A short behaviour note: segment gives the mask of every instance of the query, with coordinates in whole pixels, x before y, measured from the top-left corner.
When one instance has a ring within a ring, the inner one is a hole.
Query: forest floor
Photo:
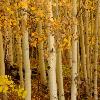
[[[49,95],[49,88],[48,90],[47,86],[42,85],[40,82],[40,75],[38,74],[36,74],[32,76],[32,100],[50,100]],[[67,76],[68,77],[64,77],[64,94],[65,92],[64,96],[65,94],[65,100],[71,100],[71,79],[70,75],[71,73],[67,72]],[[86,97],[86,91],[85,84],[85,80],[81,79],[81,80],[78,86],[78,94],[77,98],[78,96],[77,100],[88,100]],[[17,95],[13,93],[9,93],[8,98],[8,100],[22,100],[24,99],[19,99]],[[97,100],[100,100],[100,76],[98,76],[98,95],[99,99]],[[16,79],[15,81],[16,85],[19,85],[19,80]],[[93,97],[93,81],[91,85],[92,89],[92,92],[91,93]],[[4,100],[2,98],[2,94],[0,94],[0,100]],[[94,100],[92,97],[90,100]],[[69,73],[69,76],[68,74]]]
[[[41,86],[40,79],[38,76],[37,78],[33,79],[32,82],[32,100],[50,100],[49,97],[49,92],[48,88],[42,85]],[[71,100],[71,79],[66,77],[64,79],[64,88],[65,96],[65,100]],[[80,88],[77,90],[81,92],[77,92],[79,93],[78,96],[77,100],[88,100],[86,97],[86,92],[85,88],[84,81],[81,81]],[[18,97],[17,97],[13,95],[14,96],[11,96],[7,99],[10,100],[21,100],[23,99],[18,99]],[[98,84],[98,93],[99,99],[97,100],[100,100],[100,84]],[[94,100],[92,97],[90,100]],[[93,93],[92,94],[93,96]]]

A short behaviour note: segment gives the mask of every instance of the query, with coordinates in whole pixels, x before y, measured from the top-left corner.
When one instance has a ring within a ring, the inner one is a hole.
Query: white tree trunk
[[[72,45],[72,80],[71,93],[71,100],[76,100],[77,98],[77,45],[78,41],[77,36],[77,21],[76,17],[77,11],[77,0],[72,0],[73,12],[72,10],[73,23],[74,21],[73,26],[73,32]]]
[[[48,41],[48,51],[49,55],[48,62],[49,66],[48,67],[49,83],[50,96],[50,100],[58,100],[57,94],[57,90],[56,75],[56,53],[55,46],[55,42],[54,33],[53,35],[52,30],[50,22],[51,21],[53,20],[52,5],[52,0],[46,0],[45,3],[47,16],[46,16],[48,21],[47,22],[47,27]]]
[[[0,75],[5,75],[5,69],[4,56],[3,43],[3,35],[2,37],[1,26],[0,28],[0,67],[1,65],[0,70]],[[7,100],[7,95],[6,92],[3,96],[3,100]]]
[[[22,14],[23,14],[22,23],[22,28],[21,26],[22,30],[22,36],[23,34],[22,39],[22,46],[23,60],[23,64],[25,71],[25,88],[27,92],[27,96],[26,96],[25,100],[31,100],[31,73],[30,66],[29,53],[29,48],[28,35],[27,22],[27,13],[23,11]],[[27,2],[27,0],[23,0],[23,2]],[[23,8],[26,10],[27,10],[27,7]]]
[[[49,82],[50,96],[50,100],[58,100],[57,93],[57,89],[56,76],[56,53],[54,45],[55,41],[54,40],[54,36],[53,36],[49,34],[48,37],[48,44],[49,56],[48,60],[49,66],[48,72],[49,76]]]
[[[56,72],[57,76],[56,74],[57,79],[58,93],[59,91],[58,95],[59,93],[59,98],[57,99],[61,100],[65,100],[64,93],[64,89],[63,85],[64,87],[63,81],[63,77],[62,64],[62,51],[60,47],[59,49],[59,45],[61,41],[59,29],[58,28],[55,32],[56,36],[56,45],[57,43],[56,51],[56,55],[57,53],[56,58],[56,65],[57,69],[56,67]],[[54,1],[56,2],[56,7],[54,12],[54,16],[56,19],[57,21],[59,17],[59,7],[58,0]]]
[[[26,96],[25,100],[31,100],[31,73],[30,66],[29,53],[29,49],[28,36],[28,31],[27,30],[23,30],[23,33],[22,44],[23,58],[23,64],[25,71],[25,88],[27,92],[27,96]]]
[[[59,93],[59,100],[65,100],[64,93],[64,89],[63,84],[64,86],[63,82],[63,78],[62,67],[62,58],[61,49],[59,48],[57,48],[57,66],[56,64],[57,68],[57,76],[56,74],[57,78],[57,82]]]
[[[3,44],[2,34],[0,30],[0,75],[5,75],[5,70],[4,57]],[[1,26],[0,28],[1,30]]]

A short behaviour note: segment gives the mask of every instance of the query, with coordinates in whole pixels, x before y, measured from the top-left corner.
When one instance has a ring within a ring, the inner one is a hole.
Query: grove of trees
[[[100,98],[100,67],[99,69],[100,63],[100,32],[100,0],[0,0],[0,100],[99,100]]]

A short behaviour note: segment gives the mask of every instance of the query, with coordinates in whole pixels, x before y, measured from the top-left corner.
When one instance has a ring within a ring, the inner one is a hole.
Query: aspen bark
[[[77,98],[77,73],[78,75],[77,70],[77,45],[78,41],[77,36],[77,17],[76,19],[77,11],[77,0],[72,0],[72,8],[73,6],[72,11],[73,23],[74,21],[72,28],[73,26],[73,32],[72,45],[72,79],[71,92],[71,100],[76,100]]]
[[[38,44],[39,58],[39,68],[41,80],[41,82],[44,86],[45,85],[47,84],[46,73],[45,67],[44,56],[43,45],[43,41],[42,41]],[[42,23],[43,22],[39,21],[37,27],[37,31],[41,37],[42,34]]]
[[[77,65],[78,69],[77,67],[78,75],[78,81],[77,79],[78,83],[77,81],[78,93],[78,99],[80,99],[80,82],[81,78],[80,69],[80,54],[79,50],[80,52],[79,48],[80,49],[79,45],[80,47],[79,42],[78,40],[78,44],[77,48],[78,46],[77,50],[77,54],[78,58],[77,56],[77,61],[78,67]]]
[[[22,54],[21,41],[21,36],[20,35],[18,36],[17,34],[16,41],[17,45],[17,49],[15,50],[19,51],[17,53],[17,65],[19,69],[20,81],[21,88],[22,87],[24,87],[23,72],[22,63]]]
[[[46,32],[47,30],[48,40],[48,51],[49,55],[48,62],[49,66],[48,67],[49,83],[47,84],[49,84],[50,96],[50,100],[58,100],[57,94],[57,90],[56,75],[56,55],[55,44],[55,40],[51,25],[51,22],[49,21],[53,21],[53,17],[52,6],[52,0],[46,0],[45,3],[46,9],[47,13],[46,11],[47,15],[46,17],[47,19],[47,28]]]
[[[56,67],[57,65],[57,71],[56,69],[57,73],[57,76],[56,74],[57,78],[57,82],[59,93],[59,100],[65,100],[64,93],[64,89],[63,84],[64,86],[63,81],[63,76],[62,71],[63,73],[62,68],[62,57],[61,48],[57,48],[57,62]]]
[[[27,12],[24,12],[23,10],[22,15],[23,13],[22,17],[23,15],[22,22],[22,28],[21,26],[22,30],[22,51],[23,55],[22,53],[23,57],[23,64],[25,71],[25,88],[27,92],[27,94],[25,100],[31,100],[31,73],[30,66],[29,53],[29,48],[28,35],[27,22]],[[24,0],[21,2],[26,3],[27,3],[27,0]],[[27,7],[28,5],[23,9],[27,10]]]
[[[97,3],[96,14],[95,27],[95,49],[94,62],[94,100],[98,100],[98,96],[97,87],[97,68],[98,62],[97,64],[98,60],[98,32],[99,20],[100,6],[100,0],[98,0]]]
[[[0,75],[5,75],[5,69],[4,58],[4,54],[3,45],[3,41],[2,37],[1,26],[0,28]]]
[[[0,75],[5,75],[5,66],[4,59],[4,55],[3,42],[3,38],[1,30],[1,26],[0,28]],[[7,94],[3,94],[3,99],[6,100],[7,100]]]
[[[11,18],[10,19],[11,15],[8,13],[10,12],[5,11],[5,23],[4,21],[5,25],[4,27],[5,29],[5,36],[4,34],[5,38],[5,48],[6,50],[4,51],[8,51],[6,53],[6,59],[10,65],[11,66],[13,66],[13,50],[12,37],[12,32],[10,20]],[[5,3],[8,8],[10,5],[10,1],[9,0],[6,2]]]
[[[45,67],[44,56],[43,43],[44,43],[43,40],[41,42],[40,40],[38,45],[39,59],[39,68],[38,66],[39,69],[41,81],[42,85],[47,85],[46,72]],[[37,32],[39,35],[41,39],[42,34],[43,36],[42,30],[43,32],[42,27],[42,22],[44,21],[40,20],[40,17],[39,20],[37,24]],[[44,0],[36,0],[36,3],[37,7],[43,9],[43,4]]]
[[[20,83],[21,87],[24,87],[24,83],[23,74],[23,65],[22,52],[22,41],[21,43],[22,39],[22,36],[19,34],[20,30],[18,18],[18,11],[16,9],[16,18],[17,22],[16,31],[18,32],[15,33],[16,43],[16,49],[14,49],[20,52],[17,52],[17,58],[16,56],[17,60],[17,66],[19,69]]]
[[[56,74],[57,80],[57,84],[58,88],[59,98],[57,99],[61,100],[65,100],[64,93],[64,89],[63,84],[64,86],[63,81],[63,76],[62,63],[62,51],[60,47],[59,46],[61,40],[60,35],[59,29],[55,29],[57,30],[55,32],[57,36],[56,37],[56,45],[57,43],[56,52],[57,56],[56,57],[56,72],[57,76]],[[54,14],[55,16],[53,17],[55,17],[57,21],[59,17],[59,9],[58,4],[58,0],[55,1],[56,5]]]
[[[86,87],[86,95],[87,93],[89,97],[89,92],[88,81],[87,70],[86,63],[86,59],[85,46],[84,36],[84,32],[83,19],[81,14],[80,17],[80,40],[81,44],[80,42],[81,46],[81,65],[84,70],[84,75]],[[80,5],[82,5],[82,2],[80,2]],[[82,10],[81,11],[82,13]],[[87,57],[87,59],[88,59],[88,58]]]
[[[89,52],[89,40],[88,36],[89,36],[88,30],[89,24],[88,26],[89,22],[89,17],[88,19],[89,15],[88,10],[89,9],[85,9],[85,31],[86,35],[85,33],[85,38],[86,40],[85,41],[86,45],[85,43],[85,48],[86,52],[85,50],[86,54],[86,64],[87,72],[88,82],[88,86],[90,83],[90,62],[89,55],[90,57]],[[86,0],[86,3],[85,1],[86,5],[85,3],[86,7],[88,8],[88,0]],[[89,97],[89,92],[88,95]]]

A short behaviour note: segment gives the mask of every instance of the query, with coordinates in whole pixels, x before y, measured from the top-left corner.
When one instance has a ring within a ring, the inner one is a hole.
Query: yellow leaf
[[[59,2],[59,6],[62,6],[63,5],[62,2]]]
[[[37,9],[35,7],[31,7],[31,11],[32,9],[33,11]]]
[[[38,32],[32,32],[31,35],[32,37],[38,34],[36,33]]]
[[[3,88],[2,90],[2,86],[0,86],[0,92],[2,92]]]
[[[26,8],[27,8],[27,6],[28,2],[20,2],[19,7]]]
[[[39,18],[35,18],[35,19],[38,23],[39,19]]]
[[[7,11],[11,14],[15,13],[11,10],[11,9],[7,7]]]
[[[3,91],[3,93],[6,93],[8,89],[8,87],[6,86],[4,86]]]
[[[52,3],[53,6],[56,7],[56,3]]]
[[[68,41],[65,37],[63,41],[66,43],[68,43]]]
[[[40,36],[38,39],[38,42],[42,42],[43,40],[42,36],[41,38]]]
[[[38,10],[37,12],[37,16],[43,17],[44,15],[44,14],[43,10]]]
[[[25,98],[27,94],[27,91],[24,91],[22,97],[23,98]]]

